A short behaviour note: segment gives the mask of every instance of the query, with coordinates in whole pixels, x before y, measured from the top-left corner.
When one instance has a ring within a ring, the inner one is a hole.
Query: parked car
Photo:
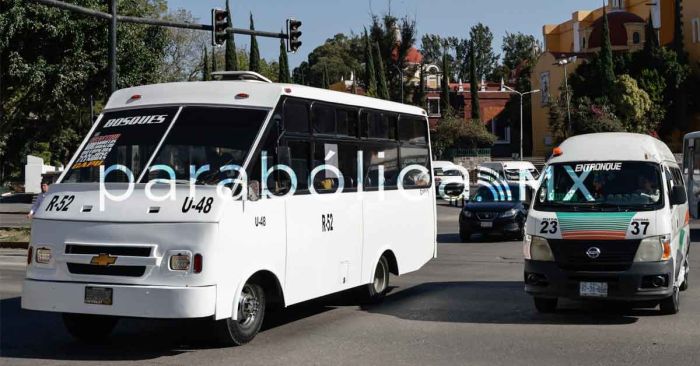
[[[480,186],[461,211],[459,218],[459,234],[462,242],[468,242],[472,234],[478,233],[483,234],[498,233],[521,241],[524,236],[524,227],[533,191],[530,187],[525,186],[525,196],[521,198],[519,184],[514,184],[499,186]]]
[[[435,182],[436,193],[440,198],[440,191],[439,193],[440,186],[443,186],[445,194],[449,197],[456,197],[463,193],[467,198],[469,195],[469,190],[468,181],[457,168],[459,166],[449,161],[433,161],[432,163]],[[467,183],[466,190],[465,189],[465,182]]]
[[[478,166],[479,170],[482,168],[487,168],[492,170],[495,172],[499,179],[510,184],[519,184],[521,171],[527,171],[529,174],[526,181],[527,185],[535,191],[538,187],[537,181],[540,174],[534,165],[528,161],[503,161],[501,162],[487,162],[483,163]],[[495,180],[497,177],[489,177]]]

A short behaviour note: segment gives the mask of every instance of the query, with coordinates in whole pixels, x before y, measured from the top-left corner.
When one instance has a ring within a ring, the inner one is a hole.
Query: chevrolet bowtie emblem
[[[106,266],[113,265],[116,261],[118,257],[114,256],[109,256],[111,255],[104,253],[94,256],[91,260],[90,264],[93,265],[102,266]]]

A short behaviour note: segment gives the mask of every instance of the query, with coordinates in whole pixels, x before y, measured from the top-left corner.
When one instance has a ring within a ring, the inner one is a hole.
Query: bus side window
[[[284,104],[284,126],[286,131],[292,132],[309,133],[309,112],[308,103],[302,101],[287,99]]]
[[[413,168],[404,175],[402,184],[406,188],[424,188],[430,186],[429,159],[428,147],[410,146],[402,146],[400,149],[400,158],[401,160],[400,169],[403,169],[411,165],[418,165],[426,168],[427,173]]]
[[[356,164],[357,149],[354,144],[329,142],[317,142],[314,146],[314,156],[312,169],[325,164],[331,166],[338,168],[342,175],[344,187],[343,191],[356,188]],[[335,172],[324,169],[315,174],[313,184],[315,189],[319,192],[335,192],[339,187],[339,179]]]
[[[357,110],[351,109],[337,108],[336,112],[337,134],[347,136],[353,137],[357,137],[358,127],[358,114]]]
[[[335,108],[332,106],[327,104],[315,102],[312,106],[312,122],[314,133],[325,134],[336,134],[337,132],[336,122],[335,115]]]
[[[310,145],[308,142],[296,141],[289,141],[288,146],[290,150],[291,160],[291,168],[295,174],[297,182],[296,192],[308,190],[308,180],[310,171],[309,169],[310,149]]]
[[[364,177],[363,182],[364,186],[370,189],[379,187],[379,181],[383,178],[385,190],[396,188],[396,180],[398,173],[398,150],[394,145],[393,147],[374,144],[368,144],[362,147],[363,151],[363,167]],[[380,176],[379,167],[383,165],[383,177]]]

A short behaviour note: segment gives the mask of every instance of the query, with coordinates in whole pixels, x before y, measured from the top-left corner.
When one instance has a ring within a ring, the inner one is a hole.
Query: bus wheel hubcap
[[[259,300],[250,286],[245,285],[239,303],[239,324],[244,327],[248,327],[255,321],[260,305]]]
[[[375,292],[380,293],[384,291],[387,285],[387,274],[388,272],[384,261],[380,260],[376,268],[375,273],[375,277],[373,283]]]

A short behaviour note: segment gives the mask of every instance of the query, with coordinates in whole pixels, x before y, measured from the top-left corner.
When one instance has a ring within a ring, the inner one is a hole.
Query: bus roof
[[[665,161],[676,162],[675,157],[665,143],[649,135],[630,133],[616,132],[612,133],[597,133],[574,136],[567,139],[560,145],[561,155],[551,157],[547,164],[564,162],[583,161],[650,161],[659,163]]]
[[[161,105],[204,104],[274,108],[282,95],[354,106],[371,108],[415,115],[426,116],[426,112],[421,108],[375,98],[311,87],[293,84],[267,83],[266,82],[230,80],[231,81],[203,81],[154,84],[121,89],[113,93],[108,102],[105,109],[109,110]]]

